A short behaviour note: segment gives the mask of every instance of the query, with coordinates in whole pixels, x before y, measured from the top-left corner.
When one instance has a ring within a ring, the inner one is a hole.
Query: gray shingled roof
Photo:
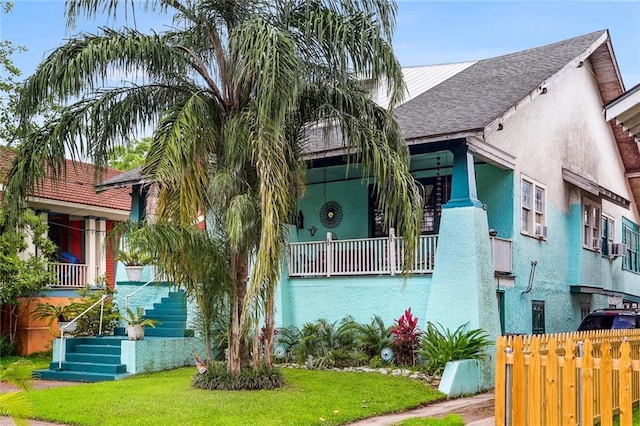
[[[404,133],[405,139],[410,139],[451,134],[482,129],[499,117],[567,64],[582,54],[607,31],[599,31],[556,43],[511,54],[480,61],[417,97],[396,108],[396,117]]]
[[[135,184],[142,183],[141,167],[137,167],[112,178],[106,180],[95,186],[96,192],[101,192],[108,189],[114,188],[118,188],[131,186]]]

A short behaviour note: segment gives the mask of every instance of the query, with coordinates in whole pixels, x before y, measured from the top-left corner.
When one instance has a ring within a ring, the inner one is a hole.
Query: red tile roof
[[[74,162],[66,159],[66,180],[55,183],[46,178],[42,185],[30,195],[46,199],[95,206],[118,210],[129,211],[131,205],[130,188],[112,189],[97,194],[94,189],[94,166],[89,163]],[[11,149],[0,146],[0,178],[5,182],[15,154]],[[113,169],[107,169],[102,179],[113,178],[123,172]]]

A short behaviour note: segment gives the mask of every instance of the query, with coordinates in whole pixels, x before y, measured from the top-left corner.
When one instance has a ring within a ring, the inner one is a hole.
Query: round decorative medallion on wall
[[[340,224],[342,220],[343,214],[342,208],[339,203],[333,201],[329,201],[324,204],[321,208],[320,213],[320,220],[323,225],[327,228],[333,228]]]

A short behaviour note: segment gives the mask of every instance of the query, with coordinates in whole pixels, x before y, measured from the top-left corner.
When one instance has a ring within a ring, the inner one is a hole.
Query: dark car
[[[640,310],[630,309],[598,309],[588,314],[582,321],[577,331],[609,329],[627,329],[640,328]]]

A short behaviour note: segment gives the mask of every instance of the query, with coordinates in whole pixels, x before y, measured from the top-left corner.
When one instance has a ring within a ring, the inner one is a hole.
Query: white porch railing
[[[512,273],[512,240],[491,236],[491,245],[494,271],[500,273]]]
[[[327,240],[320,242],[301,242],[289,244],[288,262],[289,276],[331,276],[376,275],[394,275],[402,272],[404,256],[404,238],[396,238],[392,229],[389,237],[360,239],[332,240],[331,232],[327,234]],[[433,272],[437,241],[437,235],[420,236],[413,266],[409,272],[417,274]]]
[[[55,281],[50,285],[53,287],[59,287],[78,288],[85,287],[88,283],[88,277],[89,265],[83,264],[61,263],[51,263],[50,266],[52,268],[55,275]],[[96,266],[96,277],[99,276],[99,268]]]

